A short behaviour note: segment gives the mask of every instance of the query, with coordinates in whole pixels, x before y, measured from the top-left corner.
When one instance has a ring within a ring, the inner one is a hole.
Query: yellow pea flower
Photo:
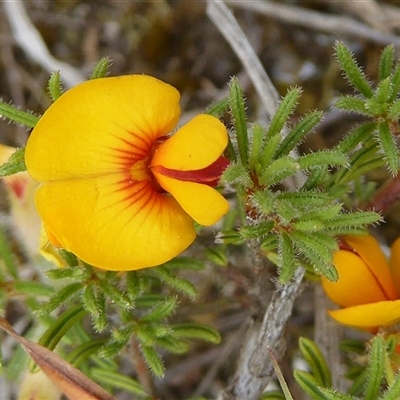
[[[39,183],[31,178],[25,170],[16,174],[4,177],[0,180],[5,184],[5,186],[10,204],[10,213],[12,218],[12,222],[20,239],[27,256],[33,261],[39,254],[43,257],[61,267],[66,265],[64,261],[52,244],[49,241],[43,226],[41,219],[36,210],[34,200],[34,195]],[[0,144],[0,165],[7,162],[11,155],[17,150],[16,148]]]
[[[16,174],[4,177],[1,180],[5,186],[10,204],[10,212],[12,219],[12,224],[16,232],[20,239],[26,253],[31,259],[38,255],[39,247],[39,237],[41,226],[41,220],[35,209],[34,200],[34,194],[38,185],[26,172],[20,172]],[[7,162],[9,158],[16,150],[16,148],[0,144],[0,165]]]
[[[213,225],[228,211],[229,205],[226,199],[213,188],[217,183],[228,162],[222,155],[228,141],[226,128],[217,118],[207,115],[198,115],[172,135],[168,136],[177,124],[180,116],[179,93],[175,88],[155,78],[144,75],[129,75],[87,81],[67,91],[49,107],[33,130],[26,147],[25,160],[28,171],[32,177],[41,183],[35,195],[36,206],[52,242],[72,252],[86,262],[102,269],[124,271],[156,266],[171,259],[187,248],[195,239],[193,220],[203,225]]]
[[[341,249],[335,252],[333,262],[338,271],[339,277],[338,282],[332,282],[322,277],[322,285],[328,297],[342,308],[338,310],[329,311],[330,316],[340,323],[374,332],[380,328],[392,325],[400,321],[400,238],[396,240],[392,246],[390,264],[387,261],[375,237],[368,236],[347,236],[343,238],[343,245]]]
[[[21,382],[19,395],[18,400],[58,400],[61,398],[62,394],[55,384],[54,384],[41,370],[35,373],[27,372],[24,377],[23,381]]]

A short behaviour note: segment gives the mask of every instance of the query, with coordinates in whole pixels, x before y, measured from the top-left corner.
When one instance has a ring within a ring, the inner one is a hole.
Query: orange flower
[[[143,75],[132,75],[87,81],[66,92],[47,110],[33,131],[28,142],[25,155],[28,172],[41,183],[36,193],[36,206],[52,242],[74,253],[86,262],[103,269],[124,271],[149,267],[166,262],[186,249],[195,239],[193,220],[203,225],[214,225],[228,210],[228,202],[214,188],[228,162],[221,155],[228,142],[226,127],[217,119],[208,115],[198,115],[172,135],[168,136],[178,122],[180,114],[179,93],[175,88],[155,78]]]
[[[34,193],[38,185],[25,171],[12,175],[4,177],[1,180],[5,186],[10,204],[10,212],[12,219],[12,224],[16,229],[16,233],[20,238],[23,247],[30,258],[37,256],[39,249],[39,240],[41,225],[41,220],[35,209],[34,202]],[[0,144],[0,165],[7,162],[9,158],[16,150],[16,148]]]
[[[400,298],[399,294],[400,284],[400,238],[395,241],[391,250],[390,267],[375,237],[369,236],[344,236],[344,248],[334,253],[334,264],[340,276],[337,282],[332,282],[323,277],[322,284],[325,292],[332,301],[343,308],[328,312],[334,319],[343,324],[373,331],[377,331],[379,327],[389,326],[400,321]]]

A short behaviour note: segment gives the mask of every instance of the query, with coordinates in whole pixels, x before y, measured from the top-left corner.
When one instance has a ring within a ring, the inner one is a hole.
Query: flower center
[[[172,169],[159,165],[150,167],[151,172],[152,171],[177,180],[203,184],[213,187],[217,186],[222,173],[226,169],[229,164],[229,160],[223,156],[220,156],[217,160],[208,166],[204,168],[197,170],[184,170],[186,171]]]
[[[149,168],[149,161],[150,157],[146,157],[145,159],[142,159],[135,162],[130,168],[130,172],[132,176],[132,178],[136,181],[142,181],[146,180],[151,179],[150,175],[151,175]]]
[[[156,179],[151,170],[150,165],[155,149],[160,142],[166,139],[161,140],[159,139],[148,149],[146,158],[140,159],[136,159],[130,167],[129,172],[134,181],[138,182],[145,181],[145,180],[150,181],[151,185],[156,192],[162,193],[166,193],[164,189],[160,186]]]
[[[134,181],[139,182],[147,180],[150,181],[152,186],[156,192],[161,193],[166,193],[166,192],[157,181],[155,174],[160,174],[177,180],[203,184],[213,187],[217,186],[222,173],[226,169],[229,164],[229,160],[223,156],[221,156],[211,164],[199,170],[178,170],[170,168],[167,168],[161,165],[155,165],[151,166],[153,155],[159,144],[169,138],[167,137],[163,137],[158,139],[152,144],[146,153],[148,155],[144,158],[135,160],[129,169],[130,174]]]

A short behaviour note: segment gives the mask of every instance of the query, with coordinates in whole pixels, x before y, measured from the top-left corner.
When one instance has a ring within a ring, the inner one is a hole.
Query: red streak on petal
[[[131,219],[135,218],[139,213],[146,212],[147,215],[153,212],[152,210],[159,197],[161,194],[157,192],[152,183],[151,180],[140,181],[136,181],[129,177],[125,178],[117,183],[117,188],[110,193],[120,193],[120,197],[116,203],[109,204],[109,208],[114,206],[118,203],[124,203],[123,209],[120,212],[130,209],[132,210]]]
[[[144,139],[137,135],[131,135],[135,138],[131,141],[123,138],[117,137],[117,138],[121,143],[121,147],[117,147],[112,149],[121,153],[129,154],[140,158],[145,156],[149,151],[149,146]]]
[[[202,169],[198,170],[193,170],[185,171],[177,170],[166,168],[160,165],[151,167],[151,170],[171,178],[183,181],[187,181],[204,184],[214,187],[217,185],[222,173],[226,169],[229,164],[229,160],[223,156],[220,156],[215,162],[208,166]]]

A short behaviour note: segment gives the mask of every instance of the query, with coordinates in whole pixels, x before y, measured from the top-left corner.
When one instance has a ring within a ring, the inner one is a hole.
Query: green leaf
[[[102,289],[106,296],[110,298],[110,300],[119,306],[124,309],[129,309],[133,308],[133,303],[129,297],[112,283],[106,280],[101,279],[100,281],[99,279],[99,285],[101,289]]]
[[[228,133],[228,143],[224,153],[226,156],[231,162],[232,163],[236,163],[238,160],[235,148],[233,144],[231,136],[234,134],[232,133],[234,132],[230,131]]]
[[[170,297],[170,298],[165,299],[165,301],[160,304],[152,309],[150,312],[141,318],[141,322],[157,322],[162,320],[170,316],[174,311],[177,305],[177,299],[175,298]]]
[[[94,319],[93,317],[93,313],[92,315],[94,328],[99,332],[100,332],[104,331],[107,326],[107,321],[106,302],[106,298],[104,294],[105,293],[99,292],[97,298],[99,304],[97,312],[98,312],[98,317],[97,315]]]
[[[373,338],[371,342],[371,346],[369,354],[369,366],[367,370],[367,382],[365,392],[365,400],[374,400],[378,398],[382,381],[384,377],[385,359],[386,353],[385,346],[385,342],[382,336],[378,335]]]
[[[310,234],[314,232],[322,231],[325,227],[324,222],[319,219],[303,219],[305,220],[298,221],[293,223],[292,225],[293,229],[304,232]]]
[[[340,96],[336,102],[335,101],[335,106],[336,108],[350,112],[353,112],[362,115],[374,115],[366,108],[366,104],[365,99],[362,99],[358,97],[354,96],[346,95],[348,96]]]
[[[256,168],[259,162],[261,151],[262,153],[263,142],[264,130],[262,126],[258,124],[254,124],[251,131],[252,135],[251,151],[250,154],[249,165],[250,169],[256,171]]]
[[[14,291],[23,293],[27,295],[41,296],[49,297],[55,293],[54,287],[44,283],[35,281],[14,281]]]
[[[219,245],[215,246],[208,246],[205,250],[205,254],[208,259],[213,263],[216,265],[224,267],[228,265],[228,258],[225,246]]]
[[[230,230],[226,231],[217,233],[217,234],[215,238],[215,243],[218,244],[225,245],[230,244],[235,245],[239,245],[243,244],[243,240],[239,232],[235,230]]]
[[[161,294],[156,294],[152,293],[154,294],[144,294],[136,299],[136,300],[135,304],[137,308],[144,308],[157,306],[157,303],[161,302],[165,300],[165,296]]]
[[[316,190],[312,191],[287,192],[278,193],[276,197],[278,201],[289,203],[291,207],[297,208],[302,207],[302,212],[309,207],[311,203],[313,207],[321,207],[326,206],[326,202],[331,202],[332,200],[326,193],[317,191]]]
[[[351,339],[345,339],[340,342],[340,350],[344,352],[352,352],[356,354],[361,355],[365,354],[366,350],[366,344],[363,340]]]
[[[55,101],[63,94],[62,87],[60,72],[56,71],[51,74],[48,83],[48,90],[51,98],[53,102]]]
[[[286,283],[290,281],[294,274],[297,266],[292,244],[289,237],[287,233],[283,232],[279,236],[279,244],[278,251],[280,255],[281,263],[280,262],[279,278],[282,283]]]
[[[373,98],[367,99],[365,102],[365,107],[368,112],[369,115],[377,118],[378,119],[382,117],[380,116],[387,114],[388,108],[388,104],[386,103],[379,102],[374,96]]]
[[[3,177],[15,174],[19,172],[26,171],[25,158],[25,147],[20,147],[9,157],[8,161],[0,166],[0,177]]]
[[[379,148],[375,140],[370,139],[368,142],[364,143],[362,147],[350,156],[349,164],[349,168],[340,168],[337,173],[333,174],[331,181],[327,183],[327,187],[334,182],[336,187],[343,185],[354,180],[368,172],[378,168],[384,165],[384,160],[381,154],[378,153]]]
[[[138,297],[142,290],[141,279],[139,273],[136,271],[129,271],[125,273],[125,278],[127,294],[132,300],[134,300]]]
[[[393,120],[398,120],[400,117],[400,100],[397,100],[393,102],[388,111],[388,116],[387,114],[388,119]]]
[[[331,374],[328,366],[324,357],[322,353],[316,344],[312,341],[304,337],[300,337],[299,342],[299,348],[304,358],[309,365],[317,383],[321,386],[326,388],[331,387],[332,383]]]
[[[324,397],[324,399],[329,400],[358,400],[351,395],[339,393],[337,390],[333,389],[325,388],[321,388],[321,392],[323,393]]]
[[[309,114],[305,116],[289,131],[287,135],[281,143],[276,153],[276,158],[282,157],[288,155],[295,147],[299,145],[305,136],[310,133],[313,128],[321,121],[323,115],[323,111],[314,111]]]
[[[66,359],[68,362],[76,367],[78,367],[84,362],[92,355],[97,353],[100,348],[106,343],[107,339],[100,339],[90,340],[84,343],[83,343],[67,354]]]
[[[293,158],[289,156],[284,156],[286,157],[279,158],[274,161],[264,170],[262,174],[259,178],[259,184],[264,185],[272,186],[280,182],[286,178],[295,174],[300,170],[300,166]]]
[[[261,156],[260,157],[260,164],[256,171],[259,175],[265,170],[272,161],[274,158],[276,152],[282,140],[281,135],[276,135],[266,142]]]
[[[92,318],[98,318],[100,314],[101,303],[98,298],[97,293],[97,289],[96,285],[92,282],[89,282],[84,288],[82,295],[82,303],[84,308],[91,314]]]
[[[148,395],[139,383],[135,380],[127,376],[113,371],[105,370],[98,368],[94,367],[90,369],[90,374],[93,379],[102,385],[108,385],[116,389],[119,389],[129,393],[131,393],[142,398],[148,398]]]
[[[318,270],[328,279],[332,281],[337,281],[338,277],[338,274],[332,262],[333,256],[333,252],[337,250],[338,246],[335,239],[323,233],[315,233],[311,235],[298,231],[294,231],[290,233],[290,238],[299,253],[303,254],[316,270]]]
[[[230,104],[230,99],[229,97],[225,97],[223,98],[206,109],[205,113],[213,116],[217,118],[219,118],[228,111]]]
[[[201,324],[193,323],[183,323],[179,324],[175,324],[171,326],[172,331],[172,335],[176,338],[180,339],[184,338],[193,339],[199,339],[215,344],[219,344],[221,340],[221,337],[218,331],[210,327]]]
[[[250,198],[251,204],[252,206],[257,208],[260,212],[266,215],[268,215],[273,211],[275,203],[275,194],[269,190],[265,189],[265,190],[256,190]]]
[[[110,68],[112,62],[110,58],[108,57],[104,57],[100,59],[100,60],[95,66],[90,76],[90,79],[96,79],[105,77],[109,74]]]
[[[57,318],[49,327],[41,337],[37,343],[51,350],[53,350],[55,347],[70,328],[83,318],[87,313],[81,305],[78,305],[66,311]]]
[[[64,249],[58,249],[59,254],[68,265],[70,267],[75,267],[79,266],[79,261],[77,257],[72,253]],[[81,269],[83,268],[81,267],[80,267]]]
[[[327,399],[322,391],[313,375],[304,371],[299,370],[295,370],[293,374],[296,381],[299,385],[312,399],[317,400],[325,400]]]
[[[389,77],[392,71],[394,63],[394,46],[393,44],[385,47],[382,52],[379,62],[379,80],[381,81]]]
[[[251,224],[253,225],[248,225],[240,227],[239,231],[241,236],[245,241],[253,239],[259,239],[268,234],[274,227],[275,223],[272,221],[262,221],[262,222]]]
[[[307,177],[306,181],[301,188],[301,190],[306,191],[312,190],[317,188],[323,185],[323,184],[326,180],[326,176],[328,175],[328,166],[324,165],[323,166],[319,166],[312,169],[311,170]]]
[[[164,374],[165,370],[162,359],[161,358],[158,354],[153,347],[142,345],[141,347],[141,351],[147,364],[149,368],[156,377],[162,377]]]
[[[204,262],[201,260],[189,257],[175,257],[175,258],[163,264],[168,270],[181,269],[185,270],[200,271],[204,270],[205,266]]]
[[[400,89],[400,63],[396,63],[398,64],[396,65],[393,73],[391,79],[392,86],[391,91],[391,97],[390,97],[389,101],[394,101],[398,96]]]
[[[244,96],[241,88],[237,79],[238,78],[233,77],[230,83],[230,105],[234,124],[235,128],[238,147],[240,157],[242,165],[247,166],[248,164],[248,157],[249,149],[248,140],[247,125],[245,109]]]
[[[116,343],[126,344],[130,339],[135,331],[136,327],[135,322],[134,324],[131,320],[126,326],[119,327],[114,329],[112,333],[112,339],[109,341],[118,342]]]
[[[383,80],[379,82],[377,89],[376,89],[374,97],[375,101],[385,106],[385,110],[387,107],[387,103],[390,97],[391,93],[391,82],[389,77],[388,77]]]
[[[161,338],[170,335],[170,327],[163,324],[154,323],[148,324],[150,323],[139,324],[135,329],[135,333],[137,338],[143,345],[150,346],[154,347],[156,343],[158,338]]]
[[[186,279],[180,277],[174,274],[167,268],[163,266],[151,269],[146,272],[154,276],[156,276],[163,282],[167,284],[171,287],[188,296],[193,299],[197,296],[197,290],[196,286]]]
[[[385,120],[378,125],[378,139],[381,147],[384,153],[384,156],[389,169],[393,175],[396,175],[399,169],[399,152],[396,143],[392,134],[390,130],[389,125]]]
[[[273,116],[268,128],[266,136],[267,141],[279,134],[283,128],[289,117],[293,112],[298,103],[299,99],[301,95],[301,88],[291,88],[281,101],[278,108]]]
[[[25,126],[29,128],[34,128],[37,123],[40,117],[33,114],[29,112],[23,111],[17,108],[16,106],[9,104],[0,101],[0,116],[9,120]]]
[[[71,266],[67,268],[58,268],[47,270],[46,269],[45,274],[51,279],[58,280],[71,278],[75,280],[79,280],[81,281],[90,278],[90,269],[76,265],[75,266]]]
[[[330,229],[345,227],[349,227],[354,226],[354,227],[367,225],[371,224],[376,223],[382,220],[382,218],[379,213],[373,212],[353,212],[351,213],[344,213],[339,215],[335,218],[331,220],[324,221],[325,228]]]
[[[347,165],[347,158],[342,152],[335,150],[325,150],[307,154],[300,157],[297,160],[302,170],[306,170],[318,166],[328,165],[331,166],[343,166]]]
[[[380,400],[398,400],[400,397],[400,374],[398,373],[395,377],[394,382],[390,386],[386,392],[380,398]]]
[[[310,220],[321,220],[325,221],[333,219],[339,215],[342,209],[342,205],[338,203],[334,204],[328,205],[325,204],[320,207],[317,207],[309,212],[302,215],[298,221],[299,222],[306,222]]]
[[[170,352],[174,354],[183,354],[187,353],[190,349],[190,345],[187,343],[181,340],[179,340],[175,338],[170,335],[166,335],[168,336],[164,336],[155,338],[155,341],[156,345],[162,347]]]
[[[355,128],[338,144],[337,149],[344,153],[348,153],[351,151],[355,150],[357,146],[361,143],[367,142],[370,139],[377,128],[377,124],[373,122],[374,123],[367,123],[362,125]]]
[[[363,71],[359,67],[353,55],[343,43],[337,41],[336,48],[336,55],[341,68],[344,72],[346,76],[349,81],[361,94],[367,98],[373,97],[373,91],[364,75]]]
[[[69,298],[82,288],[82,282],[75,282],[65,286],[60,289],[46,302],[35,312],[39,315],[43,316],[48,314],[66,302],[68,298]]]
[[[243,165],[239,164],[231,164],[223,172],[221,180],[223,183],[234,184],[240,185],[246,187],[251,187],[252,181],[250,177],[249,172]]]
[[[117,342],[112,339],[112,340],[108,341],[98,352],[98,356],[107,361],[117,356],[122,350],[126,345],[126,343],[122,342]]]

